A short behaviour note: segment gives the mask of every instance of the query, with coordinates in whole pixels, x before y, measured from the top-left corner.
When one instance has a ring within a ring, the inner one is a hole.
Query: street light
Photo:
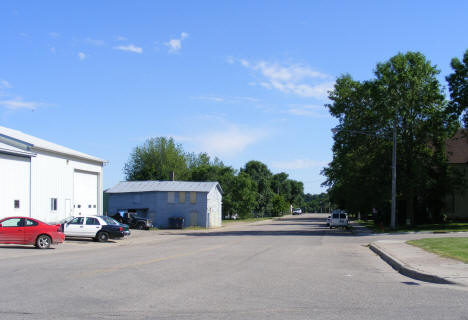
[[[396,138],[397,136],[396,119],[393,122],[392,138],[393,142],[392,155],[392,183],[391,216],[391,229],[396,229],[396,172],[397,160],[396,158],[397,142]],[[348,130],[332,128],[334,129],[331,129],[332,133],[336,134],[337,132],[342,131],[360,134],[382,138],[384,137],[377,135],[355,130]]]

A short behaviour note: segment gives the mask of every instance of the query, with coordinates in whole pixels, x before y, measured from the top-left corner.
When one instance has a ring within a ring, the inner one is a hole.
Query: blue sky
[[[331,159],[332,134],[329,130],[337,124],[323,106],[327,101],[327,92],[340,74],[349,73],[357,80],[371,79],[376,62],[385,61],[398,52],[420,51],[441,69],[440,81],[446,86],[444,77],[451,72],[450,59],[461,56],[468,47],[468,1],[275,1],[0,1],[0,124],[108,160],[104,175],[104,188],[109,187],[124,179],[122,169],[132,149],[150,137],[173,136],[187,151],[209,153],[238,169],[251,159],[265,162],[275,173],[285,171],[293,178],[304,182],[306,192],[315,193],[323,192],[321,170]]]

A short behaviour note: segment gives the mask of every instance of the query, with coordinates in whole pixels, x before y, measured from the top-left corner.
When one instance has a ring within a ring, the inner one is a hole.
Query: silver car
[[[347,213],[343,212],[341,213],[334,213],[332,214],[329,227],[330,227],[330,229],[334,227],[339,227],[348,228],[348,224],[349,222]]]

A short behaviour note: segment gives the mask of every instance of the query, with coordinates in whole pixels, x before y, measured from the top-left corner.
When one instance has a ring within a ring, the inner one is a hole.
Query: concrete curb
[[[378,255],[393,268],[401,274],[414,279],[427,282],[441,284],[457,284],[444,278],[435,275],[426,273],[418,270],[408,265],[401,261],[397,258],[391,255],[382,248],[375,243],[371,243],[369,247],[372,251]]]

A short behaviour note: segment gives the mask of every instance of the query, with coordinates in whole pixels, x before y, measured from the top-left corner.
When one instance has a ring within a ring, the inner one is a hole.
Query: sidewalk
[[[408,240],[380,240],[370,244],[370,248],[384,260],[400,273],[411,278],[423,281],[444,284],[456,284],[468,286],[468,264],[452,259],[442,257],[405,243]]]

